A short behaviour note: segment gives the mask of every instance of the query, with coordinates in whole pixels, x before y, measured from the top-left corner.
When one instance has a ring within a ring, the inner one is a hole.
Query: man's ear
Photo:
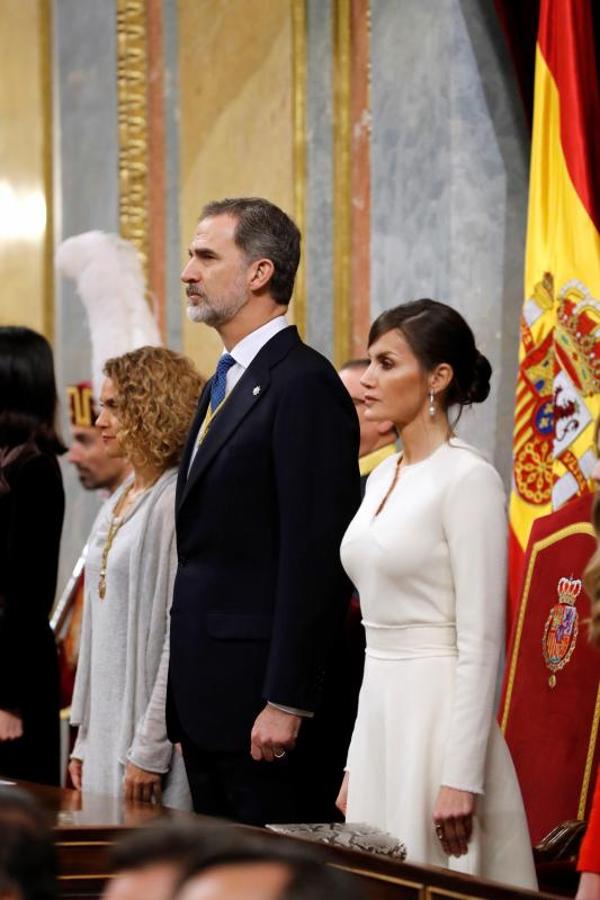
[[[248,284],[251,291],[257,292],[265,288],[271,279],[274,273],[274,264],[268,257],[251,262],[249,269],[249,280]]]

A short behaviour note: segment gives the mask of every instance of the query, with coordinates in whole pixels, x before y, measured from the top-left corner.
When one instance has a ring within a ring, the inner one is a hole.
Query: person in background
[[[75,467],[80,482],[83,488],[90,491],[102,491],[106,497],[112,495],[132,472],[127,459],[111,457],[106,451],[100,431],[96,426],[97,411],[90,382],[81,382],[68,386],[67,391],[69,405],[71,441],[67,457],[68,461]]]
[[[596,778],[596,785],[589,819],[579,855],[577,868],[581,875],[576,900],[600,900],[600,769]],[[591,618],[589,630],[590,641],[600,650],[600,493],[595,498],[592,519],[599,545],[585,572],[584,581],[587,592],[591,599]],[[600,458],[591,473],[591,479],[600,490]],[[597,453],[599,449],[600,419],[596,426],[595,441]]]
[[[107,883],[103,893],[103,900],[171,900],[175,887],[192,858],[198,860],[201,854],[212,855],[234,844],[239,848],[244,842],[243,838],[226,825],[202,823],[193,819],[180,821],[176,820],[164,820],[133,831],[112,847],[109,862],[113,877]]]
[[[167,805],[186,808],[190,800],[182,759],[166,736],[165,703],[169,650],[169,611],[176,566],[174,507],[176,469],[203,382],[188,358],[161,347],[144,347],[106,361],[97,424],[109,456],[129,458],[134,473],[99,512],[90,537],[85,579],[85,601],[80,654],[70,719],[79,729],[69,768],[74,787],[136,801],[162,801]]]
[[[58,897],[57,860],[48,819],[45,812],[30,794],[15,787],[0,787],[0,897],[4,900],[54,900]]]
[[[259,839],[241,841],[237,841],[211,854],[203,850],[196,857],[191,859],[181,879],[173,900],[326,900],[366,900],[366,896],[354,878],[322,861],[317,848],[301,848],[291,843]]]
[[[459,313],[446,305],[425,298],[384,312],[372,325],[368,339],[370,364],[363,377],[367,419],[394,422],[404,450],[384,461],[371,473],[363,503],[342,540],[341,559],[359,593],[367,646],[358,713],[347,761],[347,772],[338,801],[350,822],[365,822],[382,828],[406,843],[409,861],[443,866],[528,888],[537,885],[525,812],[512,762],[494,715],[494,699],[504,630],[506,527],[504,491],[498,474],[477,450],[455,437],[449,411],[484,401],[490,390],[491,364],[476,348],[472,331]]]
[[[66,451],[55,427],[57,400],[52,351],[46,339],[27,327],[0,326],[0,771],[4,776],[48,784],[59,784],[59,689],[57,650],[48,619],[55,596],[59,550],[64,512],[64,494],[57,456]]]
[[[390,420],[381,422],[371,420],[366,416],[365,391],[361,379],[369,366],[370,362],[368,358],[350,360],[343,365],[339,371],[339,375],[350,395],[354,404],[358,416],[360,431],[359,464],[361,487],[361,496],[364,496],[368,476],[381,462],[396,451],[397,433],[393,424]]]

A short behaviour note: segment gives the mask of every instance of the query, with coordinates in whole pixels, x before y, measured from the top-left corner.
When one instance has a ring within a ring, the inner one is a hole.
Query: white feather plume
[[[103,377],[102,370],[106,360],[146,345],[158,345],[162,343],[156,321],[146,301],[143,272],[137,251],[133,245],[115,234],[98,231],[89,231],[66,239],[59,245],[56,255],[56,266],[64,276],[75,280],[78,293],[87,313],[92,343],[92,379],[95,397],[99,397]]]

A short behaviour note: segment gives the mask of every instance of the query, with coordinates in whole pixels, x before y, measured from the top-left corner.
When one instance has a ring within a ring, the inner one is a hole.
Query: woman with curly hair
[[[73,700],[71,722],[80,728],[68,770],[77,789],[123,797],[132,801],[153,801],[180,808],[190,807],[189,793],[182,759],[166,736],[165,708],[169,647],[169,611],[176,568],[174,508],[176,470],[203,381],[189,360],[174,352],[160,347],[145,347],[106,361],[98,422],[108,456],[129,458],[134,473],[100,511],[90,537],[85,579],[85,602],[80,655]]]
[[[576,900],[600,900],[600,769],[597,774],[597,779],[590,817],[578,859],[578,871],[582,872]],[[584,581],[587,592],[591,600],[591,617],[589,633],[590,641],[600,651],[600,493],[597,493],[593,508],[592,521],[598,541],[598,546],[585,571]],[[600,458],[592,471],[591,478],[600,490]],[[595,442],[596,448],[600,451],[600,419],[596,425]]]

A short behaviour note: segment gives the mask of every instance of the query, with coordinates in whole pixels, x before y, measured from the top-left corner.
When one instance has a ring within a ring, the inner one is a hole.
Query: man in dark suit
[[[339,562],[340,540],[359,502],[358,423],[352,403],[331,364],[304,343],[285,319],[300,255],[300,232],[286,214],[265,200],[247,198],[215,202],[204,208],[189,250],[190,259],[182,275],[188,298],[188,316],[216,328],[226,348],[201,398],[180,469],[176,514],[179,563],[171,615],[171,655],[167,712],[170,738],[181,743],[196,811],[252,823],[331,820],[346,749],[327,725],[328,661],[341,632],[351,589]]]

